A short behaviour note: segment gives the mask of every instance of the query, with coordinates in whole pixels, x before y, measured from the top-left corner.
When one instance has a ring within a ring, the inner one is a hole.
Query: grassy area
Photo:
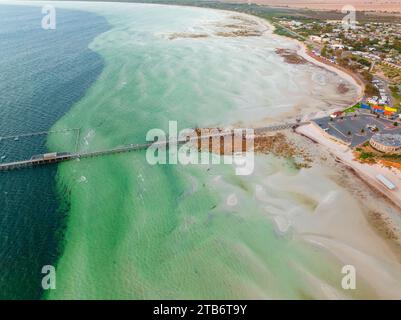
[[[389,66],[384,64],[380,64],[380,67],[385,76],[391,80],[395,82],[401,82],[401,70]]]
[[[382,158],[386,160],[389,160],[394,161],[400,163],[401,163],[401,155],[393,154],[389,154],[391,155],[384,154],[386,155],[382,155]]]
[[[360,160],[361,162],[372,163],[377,163],[381,161],[385,161],[388,163],[393,163],[399,165],[401,165],[401,155],[397,154],[385,154],[376,150],[372,148],[368,142],[362,146],[355,149],[355,153],[356,159]]]
[[[277,23],[273,23],[276,29],[275,29],[274,33],[278,35],[284,36],[296,39],[301,41],[305,40],[303,38],[298,36],[293,33],[290,32],[286,29],[281,26]]]
[[[401,94],[398,93],[398,90],[396,86],[390,86],[390,88],[394,102],[394,106],[398,108],[400,111],[401,107]]]
[[[356,111],[360,108],[360,103],[359,103],[355,104],[355,105],[344,110],[345,113],[352,113]]]
[[[361,160],[365,160],[372,159],[374,158],[374,154],[371,152],[366,152],[362,150],[360,153],[359,157]]]

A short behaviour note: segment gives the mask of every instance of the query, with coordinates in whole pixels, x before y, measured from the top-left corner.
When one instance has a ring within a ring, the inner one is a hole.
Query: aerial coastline
[[[367,184],[373,187],[387,197],[401,209],[401,174],[400,170],[395,168],[391,169],[379,164],[374,165],[362,164],[353,158],[354,156],[351,150],[345,151],[340,149],[345,149],[344,146],[339,145],[327,136],[323,131],[312,124],[297,128],[296,132],[298,132],[306,136],[319,143],[323,146],[331,150],[335,156],[339,157],[343,162],[356,171]],[[308,48],[306,44],[295,39],[290,38],[286,37],[298,42],[300,46],[299,55],[317,65],[322,66],[331,71],[335,72],[339,75],[348,80],[352,80],[355,85],[359,87],[359,94],[357,98],[350,103],[350,107],[361,101],[364,96],[365,88],[365,83],[361,81],[360,77],[354,73],[346,69],[332,63],[327,60],[318,57]],[[379,174],[384,174],[392,178],[392,180],[397,184],[397,191],[389,192],[385,192],[382,185],[381,185],[375,180],[375,176]],[[328,114],[338,110],[335,109],[333,110],[326,110]]]
[[[391,168],[382,164],[364,164],[356,160],[353,151],[326,134],[323,130],[316,125],[312,124],[308,124],[296,128],[295,132],[320,144],[323,148],[327,148],[332,156],[341,160],[341,162],[356,173],[368,186],[372,187],[400,209],[401,209],[401,171],[396,168]],[[297,53],[303,58],[319,66],[336,73],[359,88],[359,93],[355,100],[350,102],[350,107],[363,100],[365,89],[365,84],[358,75],[327,60],[317,56],[313,52],[305,43],[287,36],[286,38],[295,41],[299,44],[300,48]],[[384,190],[383,185],[378,182],[375,177],[380,174],[389,177],[396,185],[396,190],[392,191]],[[325,111],[329,114],[340,109],[337,108]],[[304,114],[303,120],[310,120],[310,115]],[[401,233],[397,225],[398,235],[396,239],[400,240]],[[283,35],[273,35],[281,37]],[[394,228],[394,224],[389,227]],[[312,117],[316,117],[315,113]],[[381,225],[383,222],[379,222]]]
[[[58,262],[57,289],[44,296],[50,299],[133,298],[137,299],[218,298],[298,299],[303,298],[400,298],[401,227],[398,223],[399,208],[366,185],[372,178],[359,174],[365,183],[350,171],[349,167],[359,170],[366,164],[351,166],[353,159],[349,152],[325,142],[322,131],[311,123],[272,133],[262,133],[255,138],[255,173],[248,177],[235,176],[231,166],[149,166],[141,152],[59,164],[57,179],[60,196],[70,203],[63,243],[63,253]],[[274,26],[266,19],[237,12],[187,7],[107,3],[102,7],[87,3],[55,2],[57,6],[91,11],[108,20],[112,28],[94,39],[88,47],[104,59],[105,68],[86,94],[54,125],[54,129],[80,127],[82,133],[76,146],[79,151],[92,151],[125,143],[142,142],[149,128],[165,128],[168,121],[175,118],[184,126],[196,128],[235,128],[243,125],[256,128],[282,122],[306,122],[352,106],[363,98],[364,86],[348,72],[315,59],[304,43],[274,34]],[[341,265],[350,263],[358,267],[358,291],[344,293],[337,280]],[[52,136],[47,141],[51,151],[72,150],[76,140]]]
[[[365,193],[371,195],[362,197],[360,201],[365,201],[366,211],[360,218],[359,224],[363,224],[362,220],[366,219],[375,233],[380,234],[380,240],[372,235],[370,237],[361,233],[358,240],[355,228],[355,237],[348,239],[348,245],[358,247],[359,240],[364,239],[366,246],[364,250],[382,251],[386,259],[393,260],[393,263],[401,261],[401,225],[397,222],[401,203],[401,172],[378,165],[373,165],[362,164],[354,159],[353,152],[343,145],[330,139],[321,129],[317,129],[315,124],[298,126],[293,133],[284,131],[281,133],[256,136],[255,145],[255,151],[262,154],[271,153],[281,157],[294,159],[298,168],[312,168],[316,166],[324,170],[323,167],[330,168],[340,174],[346,174],[350,176],[346,188],[357,197]],[[306,44],[293,38],[284,36],[287,40],[296,42],[299,46],[296,52],[286,51],[286,49],[277,48],[276,52],[283,57],[287,64],[302,64],[307,61],[336,74],[341,77],[347,82],[358,88],[358,95],[348,103],[350,107],[363,100],[366,84],[358,75],[327,60],[317,57]],[[351,248],[341,250],[323,239],[330,234],[333,239],[343,239],[343,234],[321,228],[315,231],[320,233],[321,239],[310,237],[308,241],[314,242],[328,250],[346,263],[353,254]],[[396,182],[397,190],[390,192],[383,191],[383,187],[375,178],[377,174],[384,174]],[[392,216],[380,212],[371,200],[367,201],[370,196],[373,200],[373,193],[378,191],[382,198],[376,196],[375,201],[383,205],[394,206],[396,214]],[[325,114],[327,115],[344,108],[332,107],[317,113],[303,113],[300,120],[307,121]],[[273,37],[283,37],[274,33],[275,27],[268,20],[255,16],[251,17],[268,26],[266,32]],[[397,291],[396,287],[392,287],[391,282],[387,282],[381,286],[377,286],[376,291],[384,293],[390,288],[395,297],[401,297]],[[358,265],[371,263],[369,261],[355,257],[354,263]],[[366,269],[364,276],[369,277],[375,276],[373,270]],[[309,144],[310,140],[316,142],[318,146]],[[276,224],[279,226],[283,223],[277,219]],[[337,212],[337,220],[342,218]],[[386,244],[380,243],[383,238]],[[261,126],[261,122],[257,122],[257,126]],[[360,181],[364,183],[364,187],[360,185]],[[351,250],[346,255],[345,250]],[[266,125],[272,123],[267,120]]]
[[[350,170],[349,174],[355,174],[366,184],[367,188],[372,188],[381,194],[388,201],[401,209],[401,170],[394,168],[392,169],[379,164],[363,164],[356,160],[352,150],[328,136],[323,130],[316,125],[312,124],[299,126],[293,133],[300,134],[301,140],[295,138],[293,134],[283,133],[287,140],[281,140],[284,145],[284,150],[290,150],[280,156],[294,157],[296,153],[297,155],[308,159],[306,167],[313,166],[317,159],[322,159],[323,148],[329,152],[328,156],[317,162],[321,165],[327,165],[340,171],[343,169],[335,164],[328,165],[327,160],[331,157],[337,159]],[[305,43],[289,37],[284,37],[297,42],[299,46],[299,50],[295,53],[302,57],[299,59],[294,56],[286,63],[302,63],[303,59],[337,74],[349,82],[358,87],[358,95],[354,100],[350,101],[349,106],[352,106],[362,101],[365,91],[365,84],[359,76],[348,70],[316,56]],[[381,234],[388,240],[389,245],[398,258],[396,259],[401,259],[401,229],[399,224],[395,222],[398,218],[392,219],[377,213],[372,216],[366,216],[376,230],[378,230],[384,226],[386,230],[392,230]],[[384,190],[383,185],[378,182],[375,177],[380,174],[390,178],[396,185],[396,190],[392,191]],[[320,145],[317,152],[306,153],[308,142],[301,139],[310,139]],[[262,148],[259,147],[259,152],[272,152],[277,154],[277,151],[269,145],[268,147],[262,145]],[[303,114],[302,120],[310,120],[318,115],[312,114]],[[265,21],[269,25],[269,29],[274,37],[282,37],[273,33],[274,29],[273,25]],[[325,110],[326,115],[338,110],[339,108]],[[350,186],[351,189],[356,186]]]
[[[373,187],[387,197],[401,209],[401,172],[396,169],[389,169],[382,165],[365,165],[355,160],[352,151],[340,151],[342,147],[326,137],[328,136],[311,124],[312,125],[298,127],[296,131],[329,149],[346,164],[359,173],[360,177],[369,185]],[[275,27],[263,18],[255,17],[268,26],[269,33],[274,37],[284,37],[288,40],[297,42],[300,48],[296,53],[303,59],[337,74],[349,82],[358,87],[358,95],[354,100],[349,102],[350,107],[361,101],[364,96],[365,90],[365,83],[361,81],[360,77],[354,73],[348,70],[317,56],[308,48],[306,44],[293,38],[274,34]],[[385,174],[393,178],[397,186],[398,191],[392,192],[383,192],[383,186],[378,183],[374,178],[377,174]],[[311,114],[302,114],[302,120],[310,120]],[[338,107],[324,111],[328,114],[338,110]],[[296,61],[286,63],[303,63],[302,60],[298,62],[295,56],[291,58]],[[316,117],[316,113],[311,116]],[[279,52],[283,49],[278,49]]]

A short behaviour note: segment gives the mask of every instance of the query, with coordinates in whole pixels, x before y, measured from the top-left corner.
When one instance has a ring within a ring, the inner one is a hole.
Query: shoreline
[[[378,164],[372,164],[372,165],[361,163],[354,159],[352,151],[346,145],[340,145],[336,142],[324,136],[315,125],[311,124],[296,128],[296,132],[305,136],[326,148],[344,164],[351,169],[367,184],[375,189],[392,202],[396,206],[401,209],[401,171],[396,172],[397,168],[393,170]],[[396,190],[385,190],[385,186],[380,183],[375,177],[380,174],[381,174],[390,179],[396,186]]]
[[[324,68],[329,71],[334,72],[342,78],[354,84],[359,89],[357,97],[354,102],[359,102],[363,96],[363,92],[364,90],[362,81],[355,74],[336,65],[330,64],[326,61],[318,60],[316,56],[312,55],[305,44],[298,40],[293,38],[275,34],[274,31],[276,29],[274,25],[264,18],[250,14],[235,11],[223,10],[218,10],[230,14],[234,14],[250,18],[257,22],[261,25],[267,28],[261,32],[264,34],[267,33],[273,37],[285,38],[288,41],[293,41],[297,43],[299,47],[297,53],[308,61],[317,66]],[[302,134],[305,138],[308,138],[317,143],[322,144],[316,140],[313,135],[297,132],[298,134]],[[42,3],[45,1],[30,1],[27,3],[35,4]],[[401,198],[396,200],[397,205],[401,208]],[[14,4],[26,4],[28,1],[19,1]],[[371,184],[370,180],[363,177],[363,179],[366,183]],[[215,10],[211,8],[199,8],[205,10]],[[195,8],[192,6],[185,6],[179,5],[183,7]],[[0,3],[10,3],[7,1],[0,1]],[[173,5],[161,4],[168,6],[175,6]],[[105,2],[114,4],[113,2]],[[159,5],[158,3],[153,5]],[[303,116],[307,116],[305,113]]]
[[[331,147],[319,139],[327,139],[319,132],[312,134],[304,128],[313,124],[299,127],[293,132],[307,143],[315,144],[319,147],[324,148],[326,152],[334,156],[334,161],[344,166],[350,174],[356,175],[363,184],[363,188],[379,194],[383,199],[397,208],[401,209],[401,171],[394,173],[389,169],[383,166],[377,164],[373,167],[365,167],[368,165],[360,163],[353,159],[352,150],[348,150],[348,147],[337,145],[338,148],[346,148],[347,150],[336,152],[336,148]],[[298,43],[299,47],[297,54],[316,66],[321,67],[336,74],[354,85],[358,88],[358,96],[353,102],[354,104],[360,102],[364,96],[365,88],[365,83],[356,75],[352,72],[322,59],[314,55],[308,48],[305,43],[293,38],[275,34],[275,26],[268,21],[265,22],[271,27],[271,35],[275,37],[282,37],[288,40],[292,40]],[[399,227],[395,221],[388,222],[383,217],[373,221],[370,216],[372,214],[368,211],[365,217],[372,225],[372,228],[378,233],[380,238],[385,242],[393,253],[399,258],[401,254],[398,248],[399,242],[386,236],[386,230],[392,230]],[[376,180],[376,174],[382,174],[390,178],[392,181],[397,180],[397,191],[390,192],[386,192],[385,187]],[[319,244],[326,248],[330,252],[336,255],[337,250],[329,247],[320,242]],[[327,160],[323,160],[323,166],[332,167]],[[378,243],[372,240],[372,245]],[[343,260],[340,256],[336,256],[341,260]],[[285,134],[288,138],[291,135]],[[354,192],[349,190],[351,194]]]
[[[391,171],[385,167],[378,164],[371,165],[360,163],[357,161],[343,156],[345,154],[333,152],[333,148],[315,138],[317,136],[304,131],[303,132],[300,126],[295,132],[300,135],[316,143],[325,147],[339,158],[343,164],[353,171],[366,183],[368,187],[372,187],[378,191],[392,203],[401,209],[401,191],[399,195],[394,196],[390,196],[390,194],[383,191],[384,186],[383,186],[371,175],[367,174],[366,166],[377,168],[373,171],[379,174],[384,173],[391,176],[394,176]],[[316,65],[321,66],[330,71],[334,72],[340,76],[349,80],[351,79],[354,84],[359,88],[359,95],[355,102],[356,103],[360,101],[363,97],[365,89],[363,81],[354,73],[341,67],[328,62],[314,55],[307,47],[304,43],[296,39],[279,35],[276,36],[283,37],[296,41],[301,46],[297,53],[310,62]],[[401,180],[401,172],[396,172],[394,180]],[[397,190],[401,189],[401,182],[399,186],[397,183]],[[326,139],[322,134],[321,139]],[[353,153],[350,149],[349,153]]]
[[[356,74],[338,65],[332,63],[318,56],[317,56],[310,51],[304,43],[301,43],[304,48],[303,48],[302,52],[309,57],[315,61],[313,62],[317,65],[323,65],[326,69],[334,72],[341,76],[346,78],[350,80],[357,86],[359,87],[359,99],[360,101],[363,97],[365,92],[365,84],[361,78]]]
[[[319,59],[319,57],[313,54],[308,48],[305,43],[293,38],[275,34],[274,33],[275,28],[272,24],[273,30],[272,35],[278,37],[282,37],[288,40],[289,39],[295,41],[299,46],[297,53],[300,56],[316,66],[321,67],[327,70],[336,74],[340,77],[354,84],[358,89],[358,98],[353,102],[355,103],[359,102],[363,98],[365,89],[365,85],[361,79],[354,73],[339,66],[328,62],[323,59]]]
[[[251,14],[247,14],[243,13],[245,15],[250,16],[258,20],[262,23],[265,23],[269,29],[264,32],[269,32],[272,37],[283,38],[289,41],[293,41],[298,45],[298,49],[296,52],[298,55],[314,65],[325,69],[336,74],[343,79],[344,79],[354,85],[358,88],[358,96],[352,103],[351,101],[350,106],[359,102],[363,99],[365,91],[365,85],[363,81],[354,73],[346,69],[334,64],[328,62],[323,59],[319,59],[319,57],[314,55],[308,48],[305,43],[299,40],[294,38],[276,34],[274,32],[276,28],[271,22],[266,19]]]
[[[368,187],[372,187],[379,192],[391,202],[399,208],[401,209],[401,182],[397,183],[397,190],[399,190],[399,194],[394,195],[391,193],[382,191],[384,187],[371,175],[374,173],[387,175],[394,178],[391,180],[401,181],[401,175],[401,171],[394,174],[391,170],[379,164],[371,165],[360,163],[353,159],[352,151],[348,150],[352,158],[347,157],[342,153],[333,152],[333,147],[331,147],[319,140],[314,134],[311,134],[306,130],[301,129],[306,126],[301,126],[295,130],[296,133],[328,149],[329,151],[337,156],[345,166],[352,170],[366,183]],[[268,25],[272,27],[272,35],[292,40],[298,43],[299,49],[297,52],[301,57],[314,64],[335,73],[341,77],[354,83],[358,88],[358,97],[354,102],[355,104],[363,98],[365,89],[363,81],[358,76],[352,72],[319,58],[312,53],[303,42],[293,38],[280,35],[274,34],[275,26],[267,21]],[[371,168],[374,168],[369,175],[366,165]],[[326,139],[321,133],[320,135],[322,139]]]
[[[337,185],[331,189],[325,189],[322,184],[320,196],[317,196],[320,204],[316,207],[313,215],[299,213],[299,215],[276,213],[273,220],[279,232],[285,232],[287,223],[291,226],[299,239],[319,248],[330,254],[343,264],[352,264],[358,269],[363,278],[370,279],[376,279],[378,273],[386,273],[387,268],[398,268],[401,258],[401,230],[394,215],[398,213],[397,207],[375,189],[365,184],[363,178],[345,164],[332,155],[331,151],[308,137],[293,131],[284,133],[289,143],[297,149],[297,155],[294,159],[294,164],[300,154],[304,154],[311,159],[311,165],[306,168],[301,168],[297,175],[303,179],[303,184],[294,183],[295,191],[303,192],[303,188],[309,190],[309,185],[305,177],[312,177],[316,172],[324,181],[325,177]],[[399,283],[400,276],[398,276],[385,284],[373,280],[371,283],[379,297],[384,298],[389,297],[389,289],[392,285],[390,296],[400,298],[392,283]],[[278,156],[282,156],[273,149],[268,152]],[[339,199],[329,206],[331,197]],[[311,180],[311,186],[315,183]],[[387,272],[386,277],[391,275]]]
[[[266,19],[253,14],[224,10],[219,10],[229,14],[236,14],[245,16],[255,20],[258,23],[266,27],[266,29],[262,32],[262,36],[266,34],[274,38],[284,39],[287,41],[293,41],[298,47],[296,52],[299,56],[315,66],[322,68],[337,75],[337,76],[353,85],[357,88],[357,97],[351,101],[348,106],[352,106],[359,102],[363,99],[365,91],[365,84],[356,74],[337,65],[329,63],[329,62],[319,58],[311,53],[305,43],[297,39],[274,33],[276,26]],[[327,114],[339,110],[339,108],[337,107],[322,111]],[[302,115],[303,119],[309,119],[310,115],[306,113]]]
[[[377,237],[374,237],[370,234],[365,233],[366,228],[358,232],[358,236],[352,233],[348,232],[348,234],[351,239],[344,237],[342,228],[332,228],[339,233],[338,239],[339,237],[342,241],[341,242],[347,243],[352,241],[351,247],[356,246],[353,244],[360,240],[366,244],[362,248],[358,247],[362,252],[370,251],[372,255],[379,253],[382,260],[386,259],[387,255],[387,251],[385,250],[388,246],[384,244],[385,239],[381,240]],[[318,225],[319,226],[315,229],[317,233],[324,237],[319,238],[320,241],[325,238],[329,238],[332,234],[330,230],[324,229],[324,226]],[[339,249],[331,247],[327,245],[326,247],[328,252],[335,256],[339,257],[340,259],[343,258],[343,253]],[[360,265],[369,265],[368,261],[361,258],[355,260],[357,264],[359,260]],[[348,225],[349,219],[344,212],[340,212],[340,215],[344,217],[344,222],[345,220]],[[370,278],[375,279],[374,273],[366,272],[366,278]],[[265,25],[269,26],[268,21],[260,18],[262,20],[257,20]],[[240,13],[235,12],[227,11],[230,15],[234,14],[236,15],[240,15]],[[255,20],[259,18],[252,15],[246,15]],[[355,213],[350,215],[355,217],[355,216],[359,218],[361,215]],[[338,216],[334,211],[333,217],[338,220]],[[319,220],[312,216],[311,223],[314,220]],[[273,37],[270,27],[269,30],[264,31],[267,33],[271,32]],[[355,223],[354,226],[359,228],[359,224]],[[383,293],[383,298],[386,295]]]

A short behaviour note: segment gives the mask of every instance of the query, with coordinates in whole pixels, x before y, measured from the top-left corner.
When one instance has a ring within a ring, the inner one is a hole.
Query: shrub
[[[374,157],[373,153],[371,152],[365,152],[363,151],[360,156],[360,158],[364,160],[369,159]]]

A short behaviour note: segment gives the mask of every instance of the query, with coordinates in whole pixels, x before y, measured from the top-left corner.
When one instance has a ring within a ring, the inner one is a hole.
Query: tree
[[[373,84],[369,83],[367,83],[365,87],[365,91],[366,95],[372,96],[377,95],[379,95],[379,91],[378,90]]]
[[[370,83],[373,79],[373,77],[371,73],[365,70],[366,71],[364,71],[361,73],[365,80]],[[372,86],[374,87],[373,84]]]
[[[359,58],[357,61],[362,65],[364,66],[371,67],[371,63],[370,61],[363,58]]]
[[[324,45],[324,46],[321,51],[321,55],[324,57],[327,57],[327,45]]]

